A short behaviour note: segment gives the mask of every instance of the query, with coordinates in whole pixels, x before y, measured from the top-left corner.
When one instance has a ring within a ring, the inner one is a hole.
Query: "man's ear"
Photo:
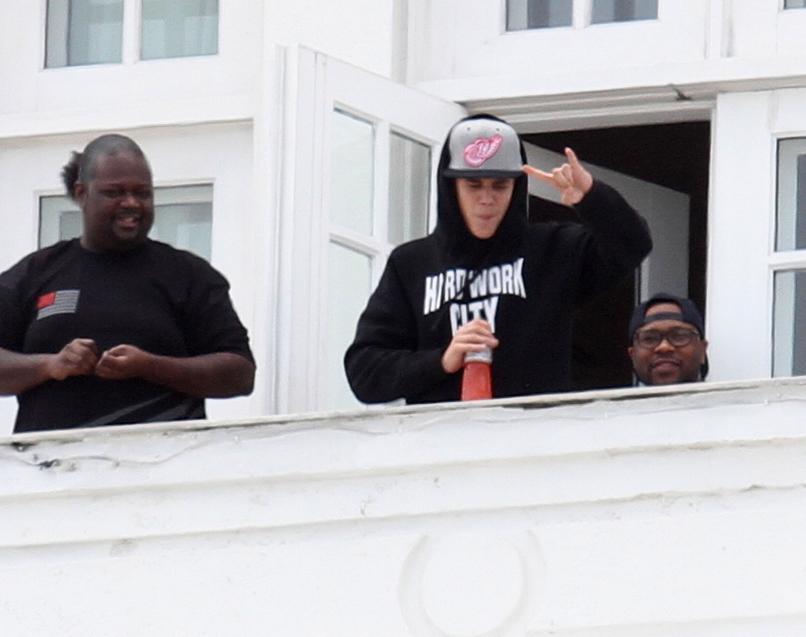
[[[83,208],[84,203],[86,198],[86,185],[82,182],[76,181],[73,186],[72,199],[77,203]]]
[[[703,339],[701,342],[703,355],[702,354],[703,363],[707,354],[708,342],[708,341]]]

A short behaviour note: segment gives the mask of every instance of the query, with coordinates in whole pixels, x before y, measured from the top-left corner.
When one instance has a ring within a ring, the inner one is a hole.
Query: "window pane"
[[[374,126],[370,123],[337,110],[332,114],[332,140],[330,196],[330,219],[333,223],[366,235],[372,235],[373,224]]]
[[[328,284],[326,317],[327,351],[327,408],[336,409],[353,408],[360,404],[353,395],[346,380],[343,365],[343,356],[354,336],[358,318],[371,291],[371,262],[369,257],[334,243],[330,243],[328,257]]]
[[[165,242],[175,247],[190,251],[209,261],[211,257],[212,203],[212,186],[208,185],[161,188],[155,189],[155,221],[149,236],[153,239]]]
[[[146,59],[194,56],[216,54],[218,50],[218,0],[142,0],[142,25],[141,58]]]
[[[181,249],[189,250],[209,261],[211,256],[212,201],[212,185],[199,185],[198,186],[168,187],[155,189],[155,220],[149,235],[153,239],[162,241]],[[61,240],[79,237],[82,231],[81,213],[77,205],[68,196],[49,196],[40,198],[40,220],[39,247],[44,247]]]
[[[784,9],[800,8],[806,8],[806,0],[785,0]]]
[[[623,22],[624,21],[657,19],[657,0],[593,0],[591,23]]]
[[[806,269],[797,271],[781,272],[775,274],[774,326],[773,341],[774,345],[773,360],[773,376],[806,375]]]
[[[116,63],[121,62],[123,6],[123,0],[48,0],[47,8],[46,63],[47,68],[104,63]]]
[[[778,190],[777,205],[776,250],[782,251],[806,248],[806,138],[780,140],[778,148]]]
[[[81,214],[76,204],[66,196],[40,197],[39,248],[54,244],[60,240],[81,236],[82,224]]]
[[[572,14],[573,4],[572,0],[507,0],[507,30],[512,31],[517,30],[556,27],[568,26],[572,25]]]
[[[390,138],[389,223],[389,242],[396,245],[406,241],[424,236],[427,232],[427,223],[429,199],[431,152],[428,146],[393,132]]]

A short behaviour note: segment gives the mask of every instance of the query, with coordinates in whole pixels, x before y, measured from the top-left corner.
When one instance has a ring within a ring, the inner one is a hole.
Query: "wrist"
[[[442,369],[445,373],[450,374],[456,373],[462,366],[462,360],[464,358],[460,355],[457,359],[456,355],[447,350],[446,350],[441,359],[441,363]]]
[[[45,382],[49,380],[56,380],[61,381],[66,377],[66,373],[63,373],[63,367],[58,364],[58,354],[46,354],[41,356],[40,360],[38,377],[39,375],[41,382]]]

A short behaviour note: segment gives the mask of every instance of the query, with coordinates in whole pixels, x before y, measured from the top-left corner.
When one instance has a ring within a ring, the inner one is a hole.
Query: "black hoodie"
[[[468,231],[458,205],[454,180],[442,175],[450,160],[447,139],[438,166],[438,222],[432,235],[403,244],[392,251],[378,285],[359,320],[355,338],[345,355],[345,368],[351,388],[361,402],[376,403],[404,398],[408,404],[459,400],[462,371],[450,375],[442,369],[441,358],[457,328],[476,317],[489,321],[500,344],[493,352],[493,396],[502,397],[570,390],[572,312],[575,306],[606,289],[636,268],[653,247],[645,222],[614,189],[598,181],[576,208],[582,223],[553,223],[527,224],[528,176],[516,177],[511,204],[493,237],[479,240]]]

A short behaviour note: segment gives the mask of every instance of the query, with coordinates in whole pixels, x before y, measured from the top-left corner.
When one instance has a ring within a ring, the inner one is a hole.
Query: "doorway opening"
[[[522,134],[524,142],[561,154],[566,146],[573,148],[583,163],[602,168],[685,195],[688,199],[688,238],[682,254],[676,247],[674,252],[687,272],[687,285],[676,293],[688,295],[704,313],[706,296],[707,224],[711,123],[707,121],[688,122]],[[632,385],[631,365],[627,354],[627,326],[630,314],[640,295],[639,276],[635,276],[579,309],[574,323],[574,382],[578,390],[626,386]],[[530,222],[571,220],[576,217],[572,210],[542,198],[530,197]],[[653,232],[654,253],[662,251],[666,237],[661,233]],[[649,292],[674,291],[649,288]],[[652,213],[663,215],[663,210]]]

